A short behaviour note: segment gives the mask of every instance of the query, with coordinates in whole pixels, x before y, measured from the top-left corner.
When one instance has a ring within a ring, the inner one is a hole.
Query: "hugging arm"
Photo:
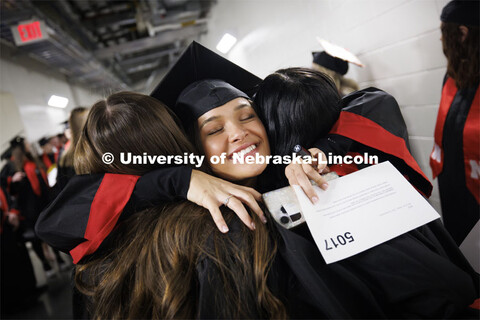
[[[229,200],[230,205],[243,221],[251,228],[251,220],[241,202],[248,204],[257,214],[263,214],[255,200],[260,199],[260,194],[253,189],[240,186],[204,174],[198,175],[198,171],[185,167],[175,167],[159,168],[140,177],[132,190],[124,189],[121,197],[128,200],[121,215],[121,220],[138,211],[166,202],[171,202],[177,199],[187,199],[209,209],[219,229],[224,222],[218,207],[229,194],[234,195],[239,203]],[[91,206],[93,202],[109,202],[108,195],[97,193],[106,174],[92,174],[73,177],[62,192],[58,196],[41,214],[36,225],[36,231],[39,237],[53,247],[65,252],[68,252],[86,240],[85,234],[89,220],[94,215],[103,214]],[[132,175],[115,175],[118,184],[122,184],[131,179]]]
[[[227,232],[228,228],[222,215],[219,208],[228,197],[228,207],[233,210],[250,229],[254,229],[253,220],[247,212],[243,204],[247,205],[265,222],[264,214],[257,203],[261,198],[261,194],[252,188],[241,186],[210,175],[200,171],[183,167],[182,170],[163,172],[159,170],[155,170],[146,174],[139,179],[133,192],[129,207],[130,212],[137,212],[146,208],[154,206],[166,201],[173,201],[177,198],[189,200],[209,210],[215,223],[220,231]]]

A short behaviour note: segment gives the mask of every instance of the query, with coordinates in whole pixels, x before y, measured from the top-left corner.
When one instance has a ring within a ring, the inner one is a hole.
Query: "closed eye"
[[[223,127],[218,128],[214,129],[213,129],[208,132],[207,133],[208,136],[213,135],[223,130]]]
[[[256,115],[254,114],[248,114],[250,115],[246,115],[245,117],[240,118],[240,121],[244,121],[252,119],[256,117]]]

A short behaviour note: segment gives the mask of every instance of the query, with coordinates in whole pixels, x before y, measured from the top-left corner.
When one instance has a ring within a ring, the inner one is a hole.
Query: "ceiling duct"
[[[13,0],[1,0],[0,36],[3,43],[15,48],[16,54],[25,54],[63,73],[72,81],[78,81],[92,87],[107,87],[113,90],[125,90],[139,82],[144,81],[155,71],[168,68],[176,56],[193,40],[198,40],[199,36],[207,32],[207,15],[214,0],[94,0],[44,1]],[[29,44],[16,48],[10,28],[32,18],[41,19],[47,25],[49,38],[40,42]]]
[[[15,46],[11,31],[9,33],[10,26],[15,26],[27,20],[40,19],[47,25],[48,33],[48,38],[40,42],[25,45],[17,48],[17,53],[25,54],[59,71],[67,76],[70,81],[77,82],[82,82],[87,85],[96,87],[101,86],[114,90],[124,90],[128,88],[127,84],[109,70],[104,67],[93,55],[93,53],[82,46],[53,21],[34,6],[30,1],[22,0],[5,0],[1,2],[1,37],[3,43],[13,47]]]

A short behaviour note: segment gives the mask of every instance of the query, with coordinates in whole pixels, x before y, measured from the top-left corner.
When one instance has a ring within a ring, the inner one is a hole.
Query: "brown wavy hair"
[[[468,32],[466,37],[462,42],[462,34],[459,24],[443,22],[441,26],[443,51],[447,59],[447,74],[455,80],[457,88],[462,89],[478,85],[480,77],[480,66],[479,59],[480,59],[479,42],[480,36],[479,31],[479,27],[467,26]]]
[[[199,288],[206,285],[215,288],[208,300],[215,303],[208,306],[218,318],[249,318],[256,317],[287,318],[284,304],[267,287],[267,276],[276,252],[276,241],[255,214],[251,215],[258,227],[253,232],[246,228],[230,210],[224,210],[223,214],[229,224],[238,226],[225,235],[218,231],[208,211],[188,201],[183,201],[153,208],[134,214],[118,226],[109,239],[110,247],[101,253],[97,253],[76,268],[75,283],[79,291],[88,297],[88,311],[94,319],[136,319],[193,318],[198,316],[199,306]],[[116,164],[110,169],[101,162],[101,153],[108,151],[141,152],[154,150],[156,155],[189,152],[194,150],[177,125],[171,112],[160,102],[150,97],[132,93],[119,93],[95,104],[91,110],[79,142],[82,146],[74,155],[87,157],[74,165],[79,172],[108,172],[142,174],[153,168],[147,166]],[[198,275],[202,267],[207,275]]]

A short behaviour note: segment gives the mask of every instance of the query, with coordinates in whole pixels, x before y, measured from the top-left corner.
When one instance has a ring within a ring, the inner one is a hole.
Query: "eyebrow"
[[[219,119],[217,118],[221,118],[221,116],[213,116],[204,120],[199,127],[199,129],[202,129],[207,123]],[[241,101],[241,103],[234,108],[234,111],[237,111],[243,108],[247,107],[251,107],[253,108],[250,103]]]

